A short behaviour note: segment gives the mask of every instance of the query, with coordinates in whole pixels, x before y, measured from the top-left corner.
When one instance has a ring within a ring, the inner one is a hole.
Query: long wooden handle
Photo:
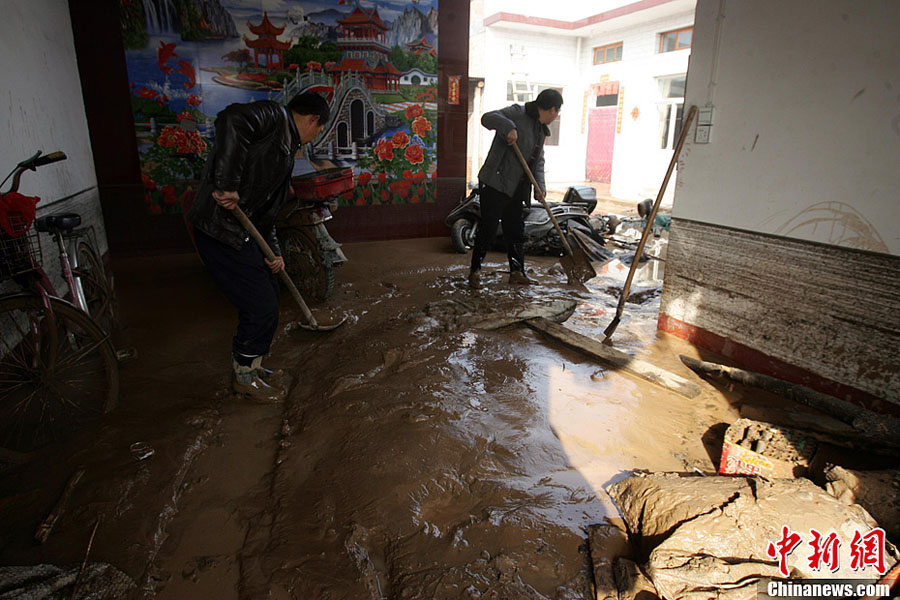
[[[540,201],[544,207],[555,228],[568,255],[574,259],[574,255],[572,250],[555,217],[545,199],[543,193],[535,179],[525,159],[516,143],[511,144],[511,145],[533,187],[540,192],[538,195]]]
[[[267,242],[239,206],[235,206],[232,212],[240,223],[250,234],[268,259],[272,261],[277,258]],[[279,274],[290,292],[301,309],[308,325],[314,328],[318,326],[316,320],[305,302],[296,286],[284,268],[277,274]]]
[[[657,197],[650,213],[647,217],[647,221],[630,268],[617,308],[617,316],[620,316],[629,292],[631,284],[654,221],[658,211],[665,191],[676,164],[686,137],[697,111],[697,106],[691,106],[684,122],[666,173]]]

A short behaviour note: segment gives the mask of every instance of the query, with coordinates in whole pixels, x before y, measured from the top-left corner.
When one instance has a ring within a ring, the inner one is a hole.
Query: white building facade
[[[696,0],[648,0],[591,4],[580,2],[540,3],[487,0],[480,6],[473,2],[471,29],[470,78],[484,83],[482,87],[473,86],[473,126],[470,132],[470,166],[474,174],[490,146],[493,134],[477,130],[480,113],[533,98],[542,88],[559,88],[565,100],[560,119],[545,147],[547,182],[593,181],[610,184],[610,196],[636,200],[656,195],[671,157],[681,114]],[[674,185],[671,181],[666,197],[670,204]],[[603,8],[605,12],[584,12]]]

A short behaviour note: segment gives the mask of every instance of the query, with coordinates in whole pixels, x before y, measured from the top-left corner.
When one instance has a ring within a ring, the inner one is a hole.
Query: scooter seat
[[[35,226],[38,231],[50,233],[54,234],[58,232],[66,232],[70,231],[81,224],[81,216],[76,213],[66,213],[57,215],[49,215],[40,217],[35,220]]]

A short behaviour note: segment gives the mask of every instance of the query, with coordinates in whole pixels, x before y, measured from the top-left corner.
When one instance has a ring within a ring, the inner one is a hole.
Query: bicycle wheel
[[[77,268],[73,270],[73,275],[80,280],[86,301],[89,314],[105,332],[110,333],[114,331],[117,323],[114,293],[103,268],[102,263],[92,248],[85,241],[80,241],[77,246]]]
[[[30,295],[18,295],[0,299],[0,446],[26,452],[62,439],[97,420],[102,414],[113,409],[117,401],[119,383],[116,356],[108,337],[90,317],[68,302],[50,297],[50,310],[44,307],[41,297]]]

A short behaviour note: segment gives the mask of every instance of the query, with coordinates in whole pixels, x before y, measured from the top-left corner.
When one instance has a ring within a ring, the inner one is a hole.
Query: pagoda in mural
[[[340,37],[336,43],[342,53],[342,59],[340,63],[327,67],[324,71],[331,76],[336,86],[345,74],[353,73],[363,77],[367,88],[378,91],[398,89],[401,74],[388,59],[390,53],[385,34],[390,29],[380,18],[376,7],[367,12],[358,5],[351,14],[337,21],[340,27]]]
[[[269,19],[265,11],[262,22],[256,26],[248,20],[247,24],[250,31],[259,37],[253,40],[243,36],[244,43],[254,51],[254,59],[256,66],[260,68],[260,55],[265,56],[265,65],[267,70],[277,69],[284,70],[284,52],[292,46],[292,39],[285,41],[278,40],[278,36],[284,32],[285,27],[275,27]]]
[[[433,56],[437,56],[436,52],[433,46],[428,42],[424,36],[419,40],[409,42],[405,44],[406,48],[415,55],[418,56],[424,52]]]

